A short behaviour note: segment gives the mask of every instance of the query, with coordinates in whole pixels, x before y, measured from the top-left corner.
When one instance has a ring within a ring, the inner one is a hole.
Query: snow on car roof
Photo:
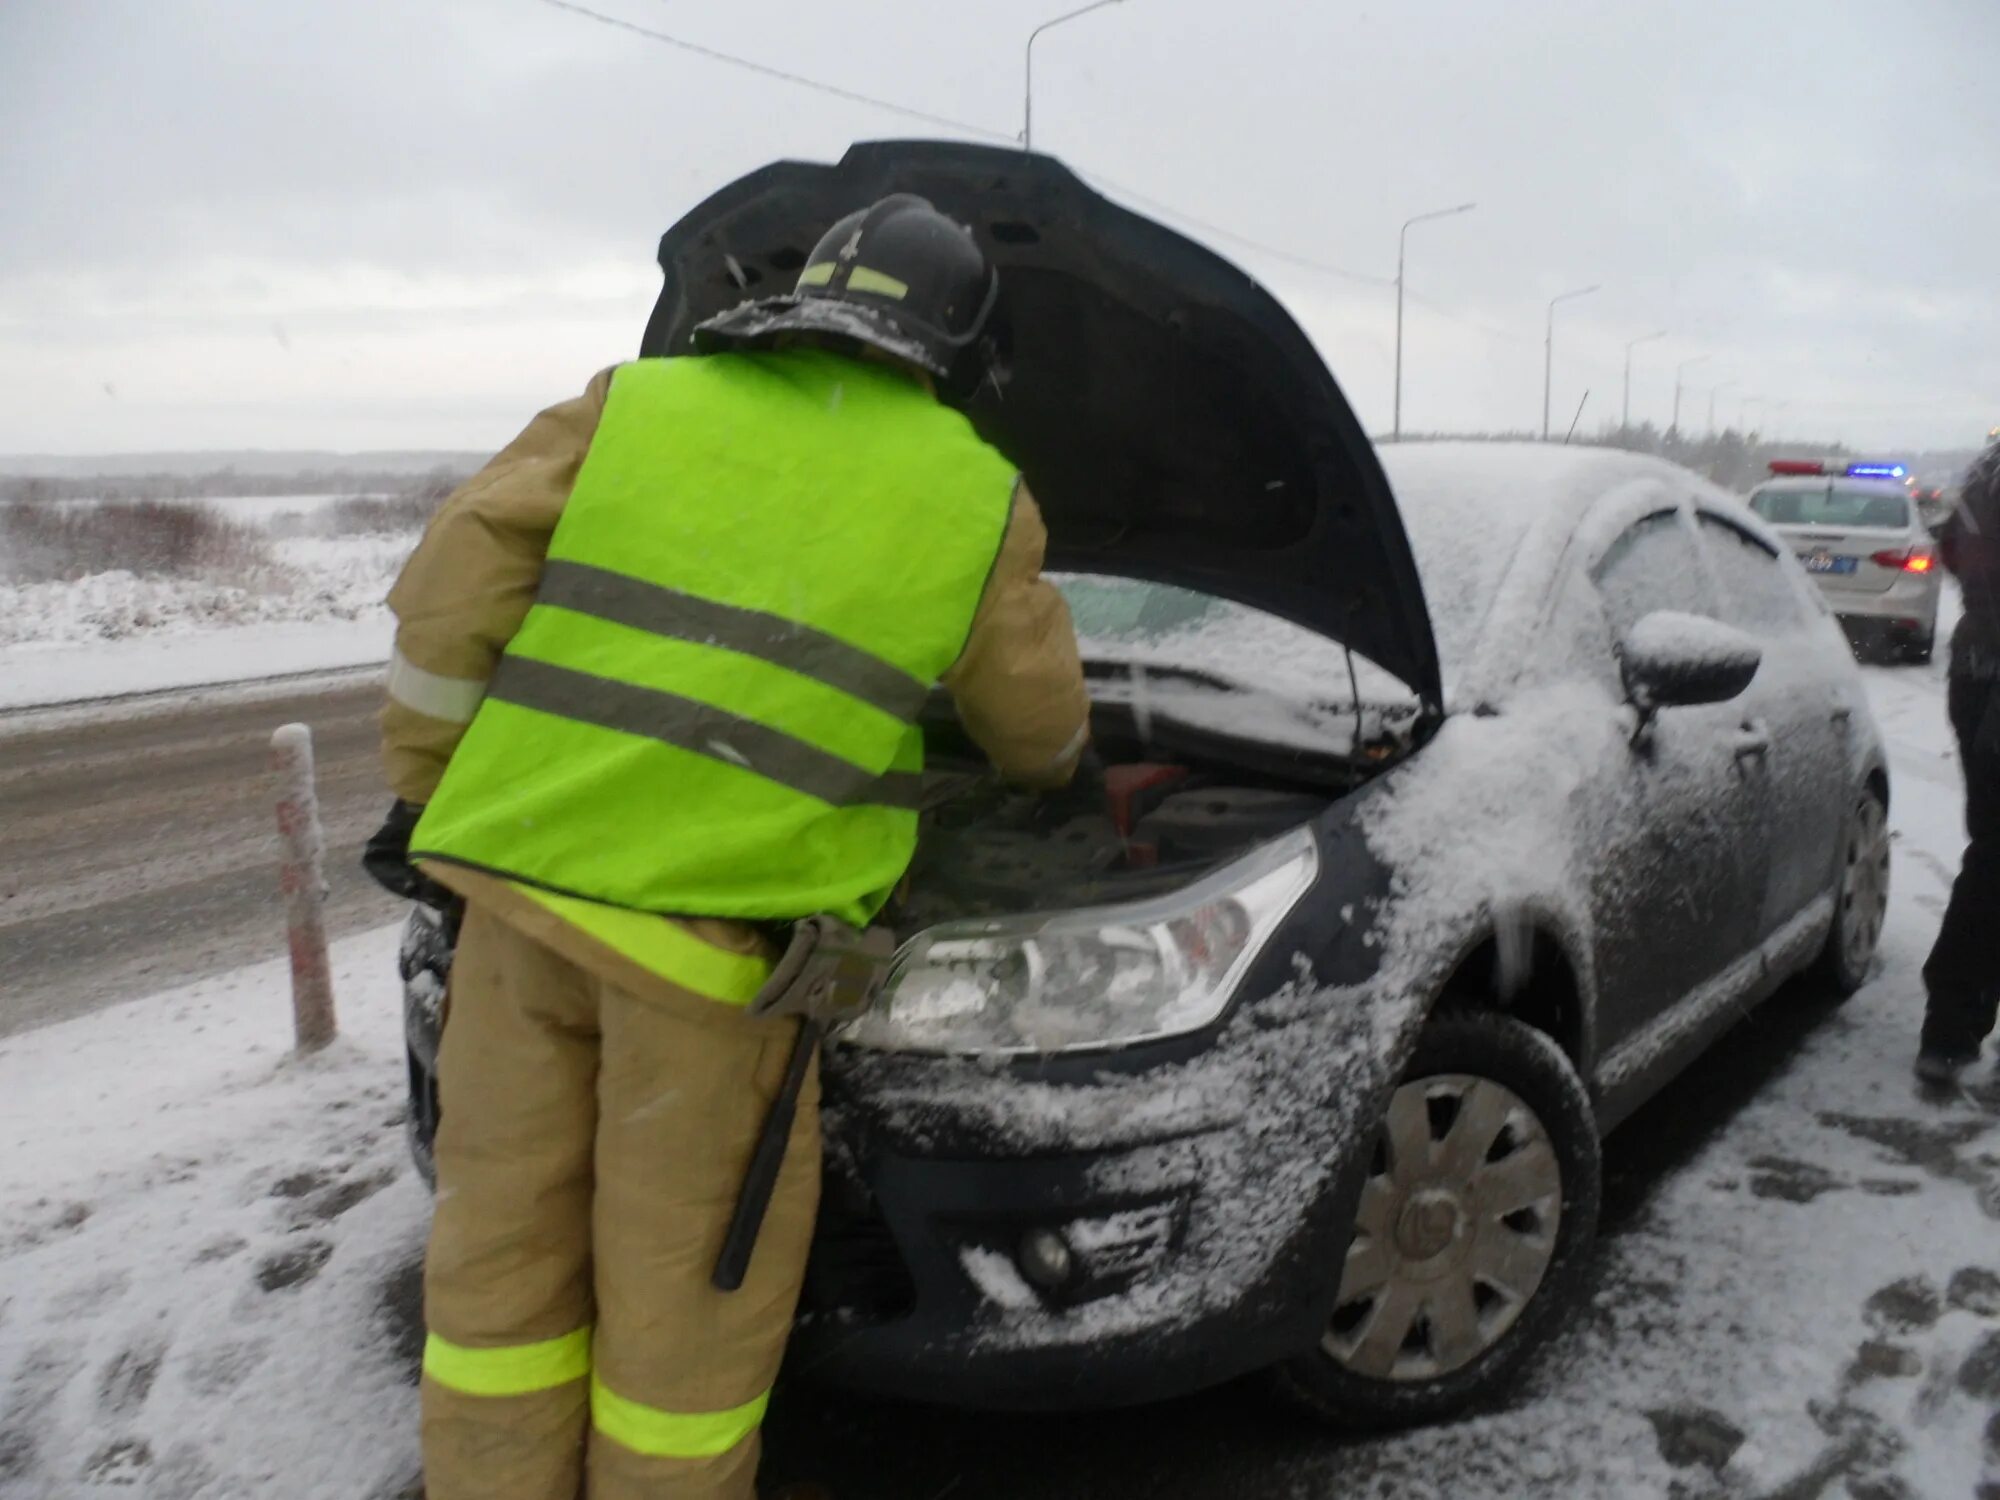
[[[1644,477],[1689,480],[1695,476],[1662,460],[1612,449],[1518,442],[1489,443],[1443,442],[1383,445],[1377,450],[1394,491],[1416,558],[1448,682],[1467,668],[1498,590],[1525,542],[1558,550],[1594,502],[1615,487]]]

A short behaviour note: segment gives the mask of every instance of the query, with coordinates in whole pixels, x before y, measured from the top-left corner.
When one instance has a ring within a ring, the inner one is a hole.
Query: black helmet
[[[997,296],[998,276],[970,232],[938,212],[926,199],[899,193],[840,219],[817,243],[791,295],[749,301],[696,327],[694,345],[701,352],[770,347],[785,339],[851,351],[862,345],[931,373],[949,387],[970,388],[989,354],[981,342]]]

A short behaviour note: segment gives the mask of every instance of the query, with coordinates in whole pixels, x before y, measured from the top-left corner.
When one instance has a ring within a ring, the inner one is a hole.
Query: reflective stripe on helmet
[[[697,699],[587,673],[522,656],[504,656],[489,688],[488,699],[652,740],[735,767],[835,807],[876,806],[917,810],[922,779],[914,773],[874,773],[790,734]]]
[[[883,272],[866,266],[855,266],[849,272],[844,283],[845,290],[876,295],[899,301],[904,300],[909,292],[909,283]],[[798,288],[829,286],[833,281],[839,268],[836,262],[826,261],[807,266],[795,283]]]
[[[877,295],[900,301],[908,295],[909,287],[906,282],[870,268],[857,266],[850,273],[846,284],[849,291]]]
[[[579,1380],[590,1374],[592,1327],[587,1326],[553,1339],[525,1344],[478,1348],[456,1344],[433,1332],[427,1336],[422,1359],[423,1373],[438,1383],[462,1394],[486,1397],[516,1396],[554,1388]]]
[[[591,1386],[592,1423],[598,1432],[633,1452],[650,1457],[677,1458],[706,1458],[728,1453],[758,1428],[770,1398],[768,1390],[742,1405],[719,1412],[701,1413],[672,1412],[640,1403],[614,1393],[594,1374]]]
[[[671,918],[548,891],[515,881],[513,888],[644,969],[694,994],[719,1003],[742,1006],[754,999],[772,973],[773,961],[757,955],[736,952],[708,943]]]

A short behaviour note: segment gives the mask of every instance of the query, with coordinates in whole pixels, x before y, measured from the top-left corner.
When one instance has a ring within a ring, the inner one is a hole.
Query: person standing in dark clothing
[[[1923,971],[1929,999],[1916,1071],[1927,1083],[1948,1084],[1976,1057],[2000,1006],[2000,842],[2000,443],[1994,444],[1975,462],[1965,478],[1961,502],[1940,537],[1940,557],[1960,583],[1965,612],[1952,641],[1947,706],[1959,747],[1966,788],[1969,841],[1935,945]]]

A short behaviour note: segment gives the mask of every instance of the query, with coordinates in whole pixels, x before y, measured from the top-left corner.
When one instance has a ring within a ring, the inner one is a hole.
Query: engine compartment
[[[1128,901],[1176,888],[1314,817],[1372,774],[1372,770],[1301,763],[1279,772],[1269,765],[1299,758],[1264,747],[1236,747],[1196,733],[1181,737],[1156,722],[1141,728],[1124,706],[1099,704],[1092,709],[1093,748],[1102,767],[1061,792],[1036,793],[1004,785],[993,777],[952,716],[948,721],[926,718],[927,783],[932,795],[908,878],[883,919],[900,932],[916,931],[942,921]]]

